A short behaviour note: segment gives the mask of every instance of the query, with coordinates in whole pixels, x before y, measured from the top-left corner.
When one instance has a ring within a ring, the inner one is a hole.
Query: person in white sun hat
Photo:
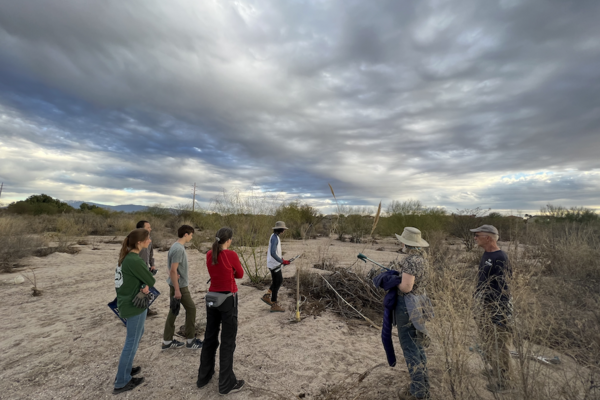
[[[398,287],[398,296],[395,309],[395,315],[400,343],[411,379],[411,384],[400,390],[399,399],[404,400],[425,399],[429,398],[429,383],[427,367],[427,359],[425,354],[424,345],[426,338],[425,320],[433,315],[431,305],[427,297],[425,289],[428,281],[428,272],[429,266],[424,248],[429,247],[428,242],[422,239],[420,230],[413,227],[406,227],[401,235],[396,234],[397,239],[401,242],[403,251],[409,255],[397,264],[402,279]]]
[[[284,265],[289,265],[291,261],[283,259],[281,245],[280,235],[282,234],[288,229],[283,221],[277,221],[273,229],[273,233],[270,238],[267,255],[267,266],[270,271],[272,279],[272,283],[267,293],[265,293],[261,299],[262,301],[271,306],[270,312],[285,312],[284,308],[279,305],[277,296],[283,281],[282,269],[280,267]]]

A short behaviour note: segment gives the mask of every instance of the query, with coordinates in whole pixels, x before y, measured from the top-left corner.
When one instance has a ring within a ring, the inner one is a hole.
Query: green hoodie
[[[155,285],[155,280],[145,263],[136,253],[130,252],[124,259],[121,265],[116,268],[115,275],[115,285],[117,296],[117,304],[121,318],[129,318],[140,314],[145,310],[134,306],[132,302],[135,297],[140,291],[142,284],[146,284],[149,288]]]

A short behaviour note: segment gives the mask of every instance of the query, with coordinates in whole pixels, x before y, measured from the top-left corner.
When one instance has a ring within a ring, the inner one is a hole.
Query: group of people
[[[210,382],[215,371],[215,359],[221,333],[219,360],[219,394],[228,394],[241,390],[245,382],[237,379],[233,369],[233,355],[235,350],[238,324],[238,300],[236,279],[243,278],[244,272],[238,255],[230,249],[234,232],[226,226],[218,230],[210,250],[206,253],[206,264],[211,283],[206,298],[207,321],[204,342],[195,337],[195,324],[196,308],[188,288],[188,266],[185,244],[192,240],[195,228],[184,224],[178,230],[178,239],[171,247],[168,254],[168,279],[171,306],[165,325],[162,350],[185,347],[189,349],[202,349],[196,387],[202,388]],[[431,394],[425,349],[430,341],[425,322],[433,316],[433,309],[427,295],[429,265],[425,248],[429,246],[417,228],[406,227],[401,235],[396,235],[406,256],[390,270],[375,277],[374,284],[387,290],[384,302],[384,325],[382,337],[390,366],[396,363],[391,342],[391,326],[396,323],[400,343],[412,382],[400,392],[400,400],[428,399]],[[498,247],[498,229],[488,224],[472,230],[476,244],[484,249],[478,272],[478,281],[474,294],[475,314],[484,360],[492,367],[482,372],[490,381],[487,389],[497,392],[510,386],[510,352],[512,308],[508,282],[513,274],[506,253]],[[141,367],[132,365],[143,331],[148,308],[137,308],[135,298],[146,296],[154,285],[156,272],[150,238],[151,226],[147,221],[142,221],[123,241],[115,274],[115,284],[120,315],[127,320],[127,332],[116,375],[113,393],[117,394],[133,389],[144,381],[144,377],[134,377],[141,372]],[[291,263],[282,257],[280,235],[288,229],[283,221],[278,221],[273,228],[267,252],[267,266],[271,272],[272,284],[261,299],[270,306],[270,312],[284,312],[278,301],[278,292],[283,281],[282,267]],[[186,344],[173,339],[177,302],[186,310],[185,334]]]
[[[219,393],[223,395],[241,390],[246,382],[237,379],[233,369],[233,355],[235,350],[238,322],[238,289],[235,280],[243,278],[244,272],[238,255],[229,249],[233,238],[233,230],[225,226],[217,231],[212,247],[206,254],[206,265],[210,278],[210,285],[206,300],[207,321],[204,342],[195,337],[196,307],[189,290],[188,263],[185,245],[193,239],[195,228],[183,224],[178,230],[178,239],[169,249],[167,260],[170,306],[163,334],[162,350],[185,348],[194,350],[202,348],[197,383],[198,389],[206,386],[214,376],[216,351],[219,347],[219,332],[221,336],[219,360]],[[134,377],[142,372],[140,366],[133,366],[133,361],[144,330],[145,320],[151,310],[136,298],[148,296],[156,281],[154,277],[157,273],[150,234],[152,229],[149,221],[139,221],[135,228],[123,241],[115,274],[115,284],[119,315],[126,320],[127,332],[116,375],[113,393],[119,394],[133,389],[145,381],[143,377]],[[283,280],[281,267],[291,263],[283,258],[279,236],[288,229],[283,221],[278,221],[273,229],[273,234],[270,240],[267,258],[273,281],[268,293],[261,299],[270,305],[272,312],[284,312],[283,308],[278,304],[277,295]],[[181,305],[185,311],[185,343],[174,339],[175,323]]]
[[[430,387],[425,350],[429,342],[426,321],[433,316],[433,308],[427,296],[426,290],[429,272],[429,265],[425,249],[430,246],[421,236],[421,232],[417,228],[406,227],[401,235],[396,235],[402,246],[402,251],[409,255],[401,261],[395,264],[397,268],[383,273],[374,278],[374,283],[388,291],[385,298],[384,325],[382,332],[382,338],[390,366],[396,365],[391,342],[391,323],[385,319],[393,317],[398,329],[398,336],[412,382],[398,393],[400,400],[428,399],[430,395]],[[488,379],[487,389],[493,392],[501,392],[511,387],[511,368],[509,346],[512,340],[512,305],[509,282],[512,277],[512,270],[506,253],[498,247],[499,232],[493,225],[483,225],[470,231],[474,234],[475,243],[484,250],[478,269],[477,283],[474,293],[474,316],[477,326],[481,353],[487,366],[481,374]]]

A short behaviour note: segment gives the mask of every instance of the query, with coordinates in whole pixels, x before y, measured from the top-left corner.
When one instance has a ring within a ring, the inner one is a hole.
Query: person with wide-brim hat
[[[277,221],[272,229],[273,229],[273,233],[270,238],[267,256],[267,266],[271,272],[272,282],[270,288],[261,298],[262,301],[271,306],[270,312],[285,312],[284,308],[279,305],[277,299],[278,292],[283,282],[283,276],[281,266],[290,264],[290,261],[283,259],[282,254],[280,235],[288,229],[283,221]]]
[[[427,284],[429,266],[424,249],[430,245],[421,236],[421,231],[413,227],[405,227],[401,235],[396,234],[397,239],[402,243],[404,252],[409,255],[398,264],[402,279],[398,287],[398,295],[395,310],[395,314],[399,338],[401,346],[411,379],[411,383],[399,393],[400,400],[424,399],[429,397],[429,383],[427,367],[427,360],[424,348],[424,318],[415,319],[415,311],[422,312],[416,304],[430,304],[425,291]]]
[[[422,239],[420,230],[416,228],[412,227],[405,227],[402,235],[394,234],[400,242],[407,246],[419,248],[429,247],[429,243],[423,239]]]

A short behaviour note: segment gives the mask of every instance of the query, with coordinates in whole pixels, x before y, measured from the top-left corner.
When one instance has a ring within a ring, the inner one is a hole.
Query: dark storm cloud
[[[599,171],[600,44],[598,23],[600,4],[596,1],[561,2],[504,0],[495,2],[429,1],[333,2],[159,2],[143,1],[97,3],[25,1],[0,4],[0,106],[26,124],[0,122],[0,137],[4,143],[23,139],[68,154],[85,152],[111,155],[113,162],[91,172],[92,178],[56,176],[52,178],[70,184],[94,182],[104,188],[145,188],[165,195],[198,179],[208,200],[222,187],[254,184],[265,190],[329,198],[328,181],[351,205],[375,199],[416,198],[453,207],[484,201],[503,209],[537,207],[535,193],[549,199],[577,199],[593,205],[600,192],[597,181],[577,174]],[[532,181],[507,184],[500,176],[539,171],[564,171],[564,181],[543,183],[542,191]],[[573,175],[591,196],[564,195],[576,191],[564,183]],[[179,170],[169,160],[187,161],[192,168]],[[137,183],[126,186],[130,174],[136,175]]]

